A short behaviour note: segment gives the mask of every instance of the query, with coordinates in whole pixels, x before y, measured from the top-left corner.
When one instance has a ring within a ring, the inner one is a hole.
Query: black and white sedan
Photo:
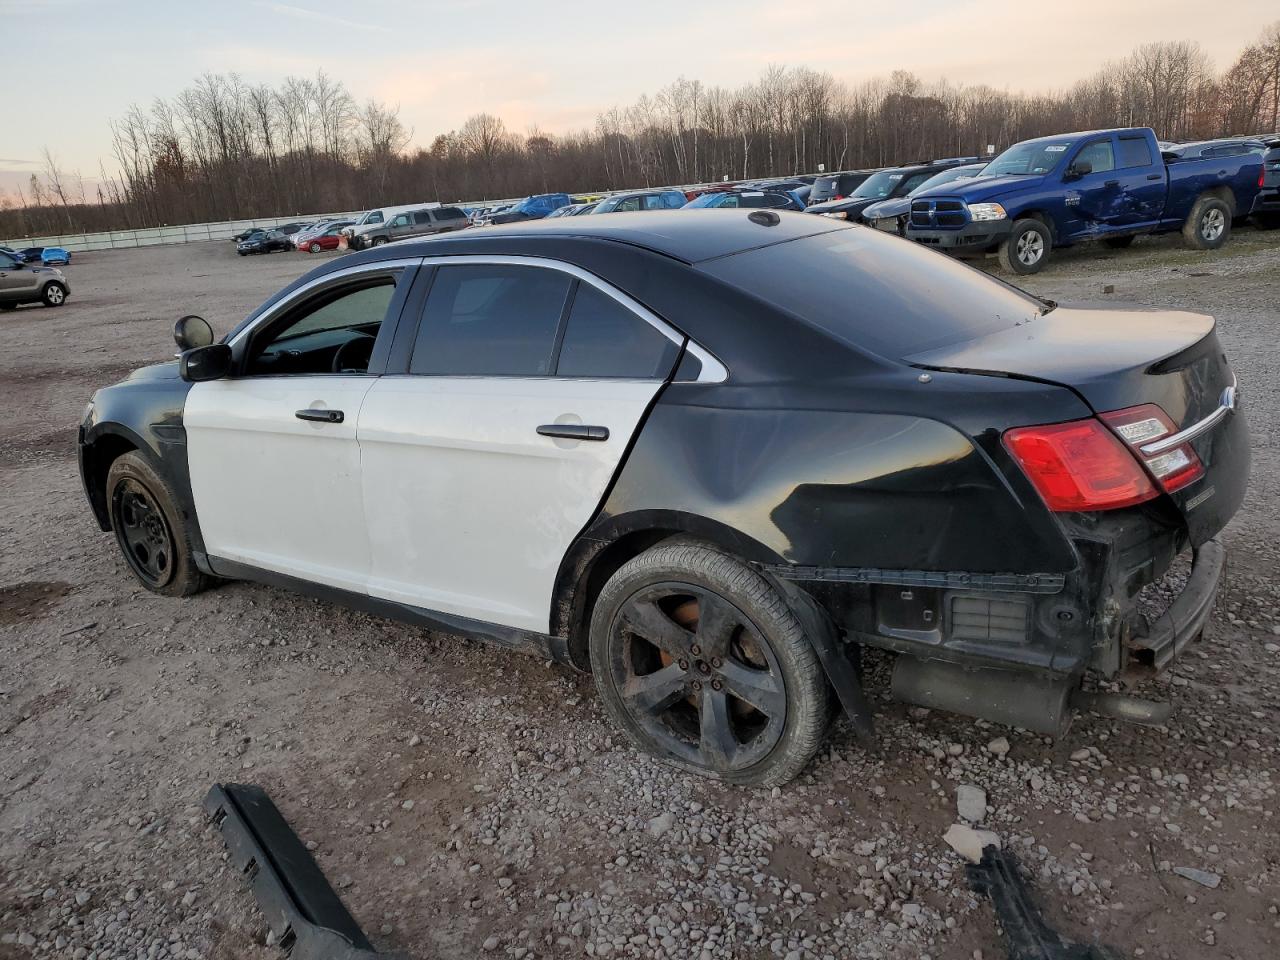
[[[306,591],[391,617],[539,652],[593,673],[608,714],[645,750],[688,769],[744,784],[779,784],[796,775],[819,747],[839,704],[864,736],[872,729],[856,658],[863,645],[896,652],[893,689],[901,698],[1048,732],[1064,729],[1084,676],[1113,677],[1134,661],[1161,668],[1201,631],[1224,560],[1216,536],[1240,504],[1248,476],[1248,438],[1235,381],[1207,316],[1056,306],[895,236],[803,214],[709,210],[529,222],[378,248],[325,263],[271,298],[218,342],[199,317],[178,322],[179,361],[142,369],[95,394],[79,430],[80,471],[92,510],[146,588],[172,597],[193,594],[216,578],[249,579]],[[1184,588],[1165,616],[1150,624],[1136,612],[1135,595],[1185,551],[1195,558]]]

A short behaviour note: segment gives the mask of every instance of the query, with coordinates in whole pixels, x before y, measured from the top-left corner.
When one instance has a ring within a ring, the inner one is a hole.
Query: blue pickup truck
[[[1262,166],[1259,154],[1184,160],[1162,154],[1153,131],[1146,127],[1074,133],[1025,141],[1009,148],[990,162],[982,179],[943,186],[917,195],[912,201],[907,233],[911,239],[960,256],[997,252],[1003,267],[1016,274],[1034,274],[1045,266],[1053,248],[1098,239],[1115,248],[1127,247],[1140,234],[1180,231],[1193,249],[1217,249],[1228,239],[1233,218],[1249,214],[1261,186]]]

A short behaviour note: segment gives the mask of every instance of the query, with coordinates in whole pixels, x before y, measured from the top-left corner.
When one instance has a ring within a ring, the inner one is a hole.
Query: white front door
[[[340,282],[269,320],[262,331],[252,331],[238,376],[192,385],[183,411],[192,492],[207,554],[213,556],[322,584],[365,593],[370,564],[370,544],[363,504],[360,450],[355,436],[361,408],[377,377],[368,375],[369,360],[394,296],[395,276],[362,275],[348,284]]]
[[[631,439],[678,356],[680,337],[645,318],[613,292],[563,271],[532,265],[472,263],[439,267],[423,312],[408,375],[381,377],[364,400],[357,434],[361,451],[365,509],[372,549],[368,592],[374,596],[483,621],[536,631],[548,631],[554,580],[566,550],[596,512]]]

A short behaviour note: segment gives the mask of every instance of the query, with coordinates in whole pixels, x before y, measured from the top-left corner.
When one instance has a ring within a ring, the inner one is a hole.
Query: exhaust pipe
[[[1150,726],[1156,726],[1166,723],[1173,713],[1173,705],[1169,703],[1161,703],[1123,694],[1077,690],[1071,698],[1072,707],[1082,710],[1087,710],[1108,718]]]

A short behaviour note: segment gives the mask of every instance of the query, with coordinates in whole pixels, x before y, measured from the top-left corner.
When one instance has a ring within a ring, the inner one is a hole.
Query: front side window
[[[1092,173],[1099,173],[1112,171],[1115,167],[1113,147],[1110,140],[1099,140],[1086,145],[1077,156],[1073,164],[1078,166],[1087,163],[1091,166]]]
[[[410,222],[410,218],[409,214],[402,214],[395,217],[391,222],[389,226],[393,228],[407,226]]]
[[[678,346],[652,325],[613,298],[590,284],[580,283],[574,297],[555,372],[560,377],[600,378],[663,379],[671,368]]]
[[[245,375],[366,373],[375,341],[380,331],[395,292],[395,276],[366,277],[352,284],[326,291],[295,310],[287,311],[251,341],[244,368]]]
[[[17,260],[7,253],[0,252],[0,269],[11,269],[16,266]]]
[[[558,271],[535,267],[501,264],[461,264],[438,267],[423,312],[410,365],[410,374],[446,376],[549,376],[552,370],[556,333],[572,280]]]

